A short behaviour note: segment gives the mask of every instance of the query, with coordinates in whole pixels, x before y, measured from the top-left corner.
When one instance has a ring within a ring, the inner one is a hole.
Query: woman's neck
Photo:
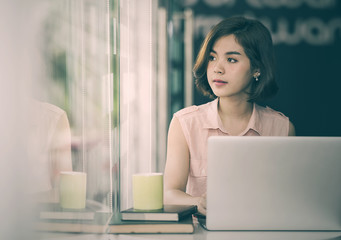
[[[218,111],[221,122],[225,131],[228,131],[229,135],[236,136],[241,134],[246,128],[248,124],[252,114],[253,108],[253,104],[245,100],[243,101],[239,100],[231,101],[231,98],[219,98],[218,107]]]
[[[224,118],[241,119],[250,118],[253,108],[253,103],[243,100],[237,99],[239,100],[233,100],[225,98],[219,98],[218,101],[218,111],[221,118],[226,119]]]

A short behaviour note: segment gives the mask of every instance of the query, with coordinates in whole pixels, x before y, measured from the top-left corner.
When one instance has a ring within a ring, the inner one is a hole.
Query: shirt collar
[[[224,129],[220,118],[218,112],[218,98],[215,99],[208,104],[207,118],[203,126],[204,128],[209,129],[220,129],[222,132],[227,133]],[[245,135],[249,130],[253,130],[257,132],[260,135],[262,135],[263,129],[260,119],[259,107],[257,104],[253,103],[253,111],[248,124],[246,128],[240,135]]]

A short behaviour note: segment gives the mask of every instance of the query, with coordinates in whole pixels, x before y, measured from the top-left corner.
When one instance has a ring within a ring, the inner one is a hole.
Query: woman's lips
[[[216,86],[222,86],[227,84],[228,82],[218,79],[214,79],[213,82]]]

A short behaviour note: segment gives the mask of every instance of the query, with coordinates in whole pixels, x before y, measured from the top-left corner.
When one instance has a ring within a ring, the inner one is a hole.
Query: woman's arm
[[[288,136],[295,136],[296,135],[295,131],[295,127],[294,126],[291,121],[290,123],[289,121],[289,131]]]
[[[54,187],[57,187],[59,180],[59,175],[61,171],[72,171],[71,147],[71,132],[69,122],[65,111],[60,117],[56,125],[54,133],[52,137],[51,144],[49,151],[49,153],[51,160],[51,180]]]
[[[189,151],[187,143],[178,119],[174,117],[171,122],[168,134],[167,155],[167,159],[164,176],[164,200],[165,204],[195,205],[197,205],[200,213],[206,214],[206,197],[193,197],[185,193],[188,176],[190,167],[189,162]]]

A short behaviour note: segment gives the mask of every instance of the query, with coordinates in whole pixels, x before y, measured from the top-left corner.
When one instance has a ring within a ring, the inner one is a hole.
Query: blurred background
[[[87,198],[109,207],[108,212],[132,206],[131,174],[141,172],[163,172],[165,162],[168,125],[174,113],[184,107],[209,101],[198,93],[194,86],[192,67],[203,39],[212,26],[228,16],[241,15],[262,21],[271,31],[276,51],[277,79],[280,89],[276,97],[261,103],[282,112],[292,120],[298,136],[341,136],[339,97],[341,86],[340,68],[341,40],[341,2],[336,0],[295,0],[289,1],[267,0],[65,0],[47,0],[15,1],[2,0],[0,4],[0,50],[1,86],[0,90],[1,118],[0,129],[3,137],[0,141],[1,159],[0,191],[9,198],[1,198],[0,216],[13,216],[0,234],[15,237],[13,228],[22,221],[14,212],[24,211],[27,200],[23,205],[24,196],[36,195],[43,200],[55,200],[53,195],[39,193],[52,191],[57,181],[53,176],[56,171],[66,169],[87,172],[88,176]]]

